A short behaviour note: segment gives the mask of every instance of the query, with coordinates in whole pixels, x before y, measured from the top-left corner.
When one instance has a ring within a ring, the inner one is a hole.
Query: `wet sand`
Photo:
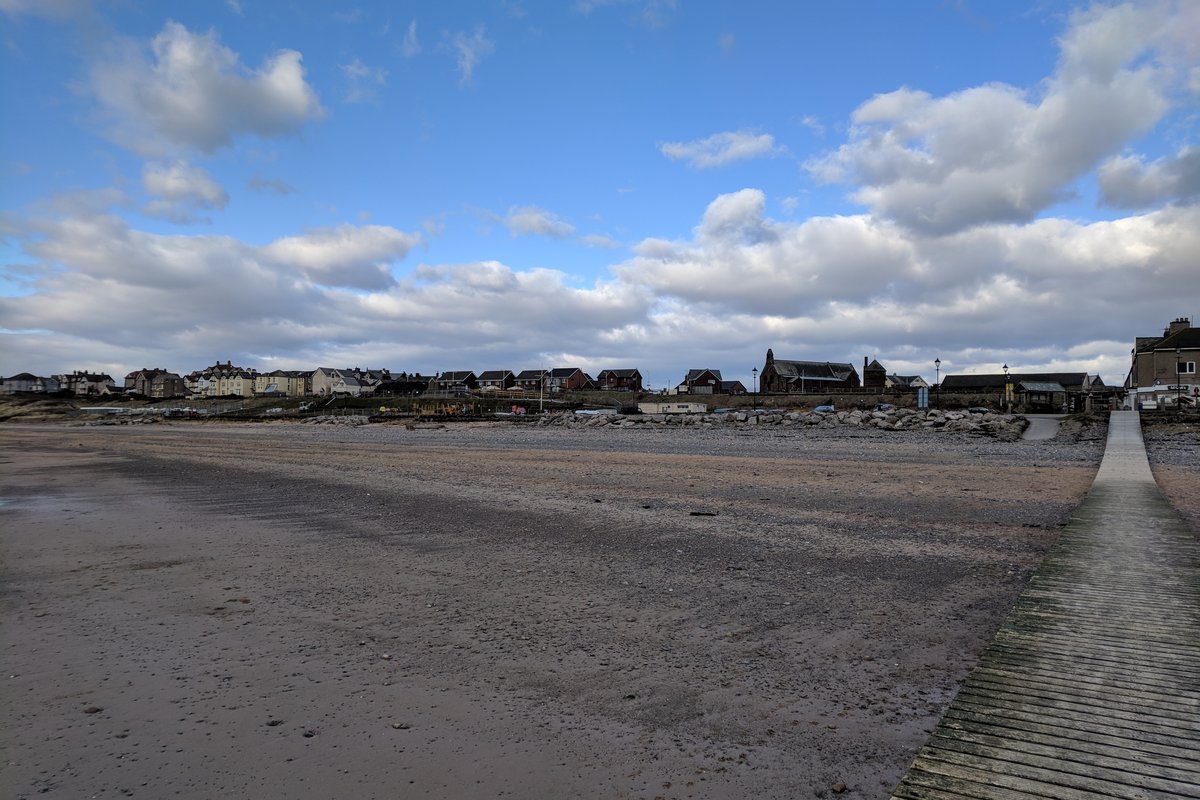
[[[783,437],[758,431],[588,432],[501,427],[324,429],[295,425],[212,426],[181,424],[114,428],[0,427],[4,712],[2,794],[8,797],[386,797],[783,798],[828,796],[842,783],[852,797],[886,797],[1095,474],[1103,440],[1000,443],[964,435],[812,432]]]

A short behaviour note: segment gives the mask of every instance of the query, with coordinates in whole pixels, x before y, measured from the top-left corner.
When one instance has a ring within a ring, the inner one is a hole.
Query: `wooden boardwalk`
[[[1026,798],[1200,798],[1200,541],[1162,496],[1148,467],[1137,411],[1113,412],[1106,451],[1094,483],[990,645],[893,794],[893,798],[1020,800]]]

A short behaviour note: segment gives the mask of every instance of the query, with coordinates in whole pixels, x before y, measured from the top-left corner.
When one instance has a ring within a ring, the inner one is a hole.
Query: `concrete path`
[[[935,730],[894,792],[894,798],[1003,800],[1113,798],[1200,798],[1200,540],[1165,500],[1151,475],[1136,411],[1112,412],[1107,448],[1095,482]]]
[[[1059,430],[1061,421],[1064,415],[1032,415],[1025,415],[1030,424],[1024,432],[1021,438],[1025,440],[1047,440],[1055,437]]]

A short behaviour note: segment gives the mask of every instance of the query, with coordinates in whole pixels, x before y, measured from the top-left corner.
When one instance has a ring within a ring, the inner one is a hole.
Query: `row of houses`
[[[46,377],[23,373],[0,379],[0,394],[50,394],[65,390],[80,396],[130,394],[148,398],[258,396],[298,397],[364,396],[378,393],[397,394],[508,392],[558,393],[590,390],[643,391],[643,377],[638,369],[605,369],[595,379],[578,367],[529,370],[516,373],[510,370],[472,371],[445,371],[432,376],[378,369],[320,367],[315,370],[279,370],[264,372],[238,366],[227,360],[182,376],[163,368],[143,368],[127,374],[120,385],[108,374],[81,372]]]
[[[315,370],[279,370],[260,372],[225,361],[182,375],[160,368],[143,368],[127,374],[120,386],[107,374],[80,372],[46,378],[25,373],[0,381],[4,393],[52,393],[65,389],[81,397],[125,393],[149,398],[259,396],[301,397],[361,396],[379,393],[407,395],[434,393],[453,395],[497,392],[556,395],[568,392],[590,391],[643,392],[646,388],[642,373],[636,368],[603,369],[594,377],[578,367],[513,370],[448,370],[432,376],[379,369],[321,367]],[[919,376],[888,375],[878,361],[864,362],[863,381],[851,365],[843,363],[776,360],[769,349],[762,373],[762,393],[817,393],[828,390],[924,386]],[[742,395],[761,390],[756,381],[749,389],[741,380],[726,380],[718,368],[690,368],[678,384],[661,390],[668,394],[713,395]]]
[[[752,386],[724,378],[718,368],[690,368],[676,386],[663,388],[663,393],[693,395],[804,394],[930,390],[942,394],[997,396],[1001,405],[1058,411],[1084,410],[1098,401],[1114,405],[1128,394],[1127,406],[1137,398],[1164,403],[1200,403],[1196,364],[1200,361],[1200,331],[1182,316],[1165,327],[1161,336],[1137,337],[1131,353],[1131,366],[1124,387],[1106,387],[1101,378],[1084,372],[963,374],[941,376],[940,386],[932,386],[920,376],[890,373],[879,361],[864,357],[860,373],[851,363],[780,359],[768,348],[762,368],[753,370]],[[225,361],[182,376],[162,368],[145,368],[127,374],[120,385],[108,374],[80,371],[43,378],[26,372],[0,379],[0,392],[8,394],[71,392],[80,397],[127,393],[150,398],[256,396],[336,396],[505,393],[549,394],[584,391],[645,392],[643,374],[637,368],[603,369],[594,378],[578,366],[522,370],[450,370],[431,375],[354,367],[260,372]]]

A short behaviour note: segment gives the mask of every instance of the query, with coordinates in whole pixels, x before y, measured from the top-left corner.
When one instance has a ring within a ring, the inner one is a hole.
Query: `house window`
[[[1178,374],[1196,374],[1196,362],[1192,361],[1187,362],[1177,362]]]

